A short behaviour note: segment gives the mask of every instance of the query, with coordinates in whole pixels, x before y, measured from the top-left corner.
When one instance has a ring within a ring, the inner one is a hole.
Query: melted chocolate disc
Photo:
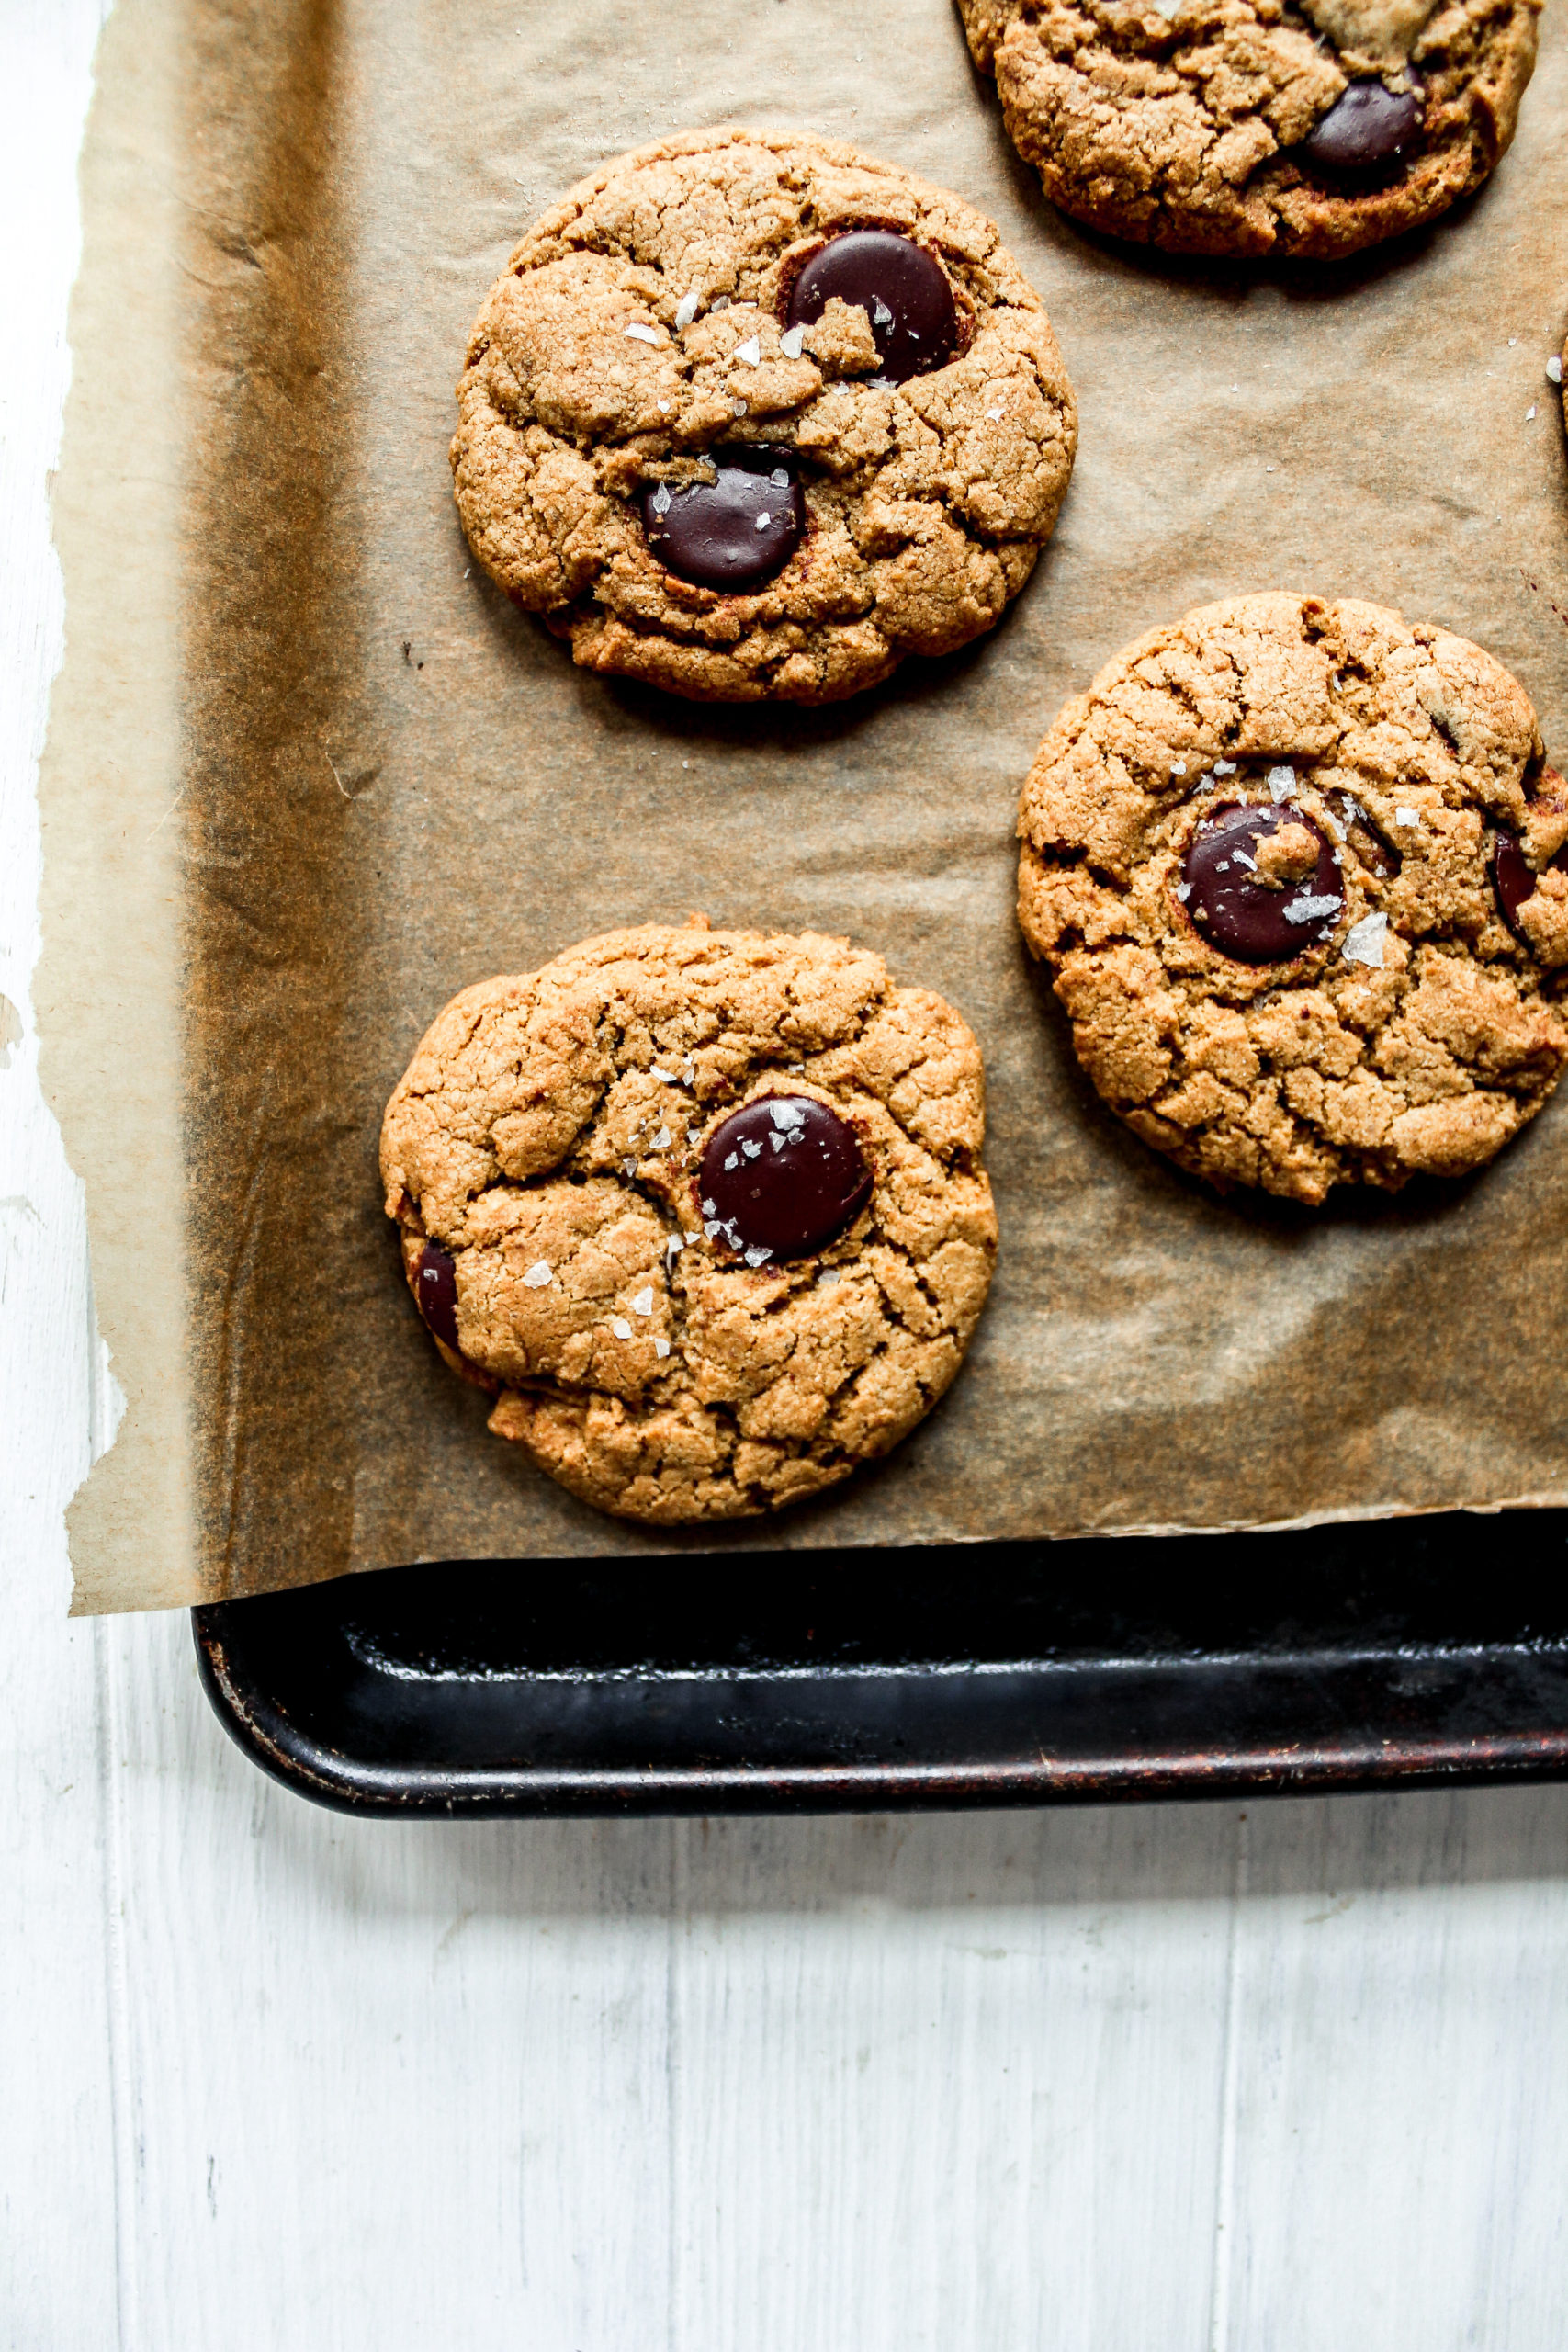
[[[869,319],[880,358],[879,382],[897,383],[946,364],[954,355],[958,340],[957,317],[951,287],[942,266],[923,248],[896,232],[871,229],[848,232],[831,240],[803,266],[792,288],[787,324],[814,325],[833,296],[864,310]]]
[[[742,1253],[760,1250],[775,1262],[796,1259],[825,1247],[852,1221],[871,1193],[874,1176],[852,1127],[827,1105],[807,1096],[769,1096],[755,1100],[720,1123],[703,1151],[695,1190],[709,1239]]]
[[[1492,862],[1492,876],[1495,899],[1506,924],[1530,954],[1537,952],[1517,920],[1519,908],[1535,894],[1540,877],[1529,865],[1520,842],[1515,834],[1499,827],[1495,833]],[[1549,870],[1568,871],[1568,846],[1552,858]]]
[[[1351,81],[1331,108],[1320,119],[1303,144],[1311,162],[1337,175],[1378,175],[1402,160],[1417,137],[1422,119],[1422,101],[1417,88],[1392,91],[1376,77]]]
[[[1345,885],[1331,845],[1316,823],[1297,805],[1288,802],[1273,805],[1223,804],[1201,818],[1185,853],[1182,870],[1186,910],[1201,938],[1232,959],[1255,965],[1287,960],[1314,945],[1343,911]],[[1275,888],[1255,876],[1257,843],[1289,823],[1304,827],[1317,844],[1316,868],[1304,878]]]
[[[775,448],[722,447],[708,453],[718,473],[715,484],[645,484],[640,495],[644,526],[650,548],[670,570],[694,585],[742,593],[761,587],[783,569],[804,536],[807,519],[805,494],[783,452]]]
[[[439,1244],[426,1240],[417,1263],[415,1296],[422,1316],[432,1334],[455,1351],[459,1347],[457,1309],[457,1302],[455,1265],[452,1256]]]

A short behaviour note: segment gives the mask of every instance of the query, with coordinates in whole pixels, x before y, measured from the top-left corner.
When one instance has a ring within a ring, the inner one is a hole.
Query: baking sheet
[[[107,28],[84,171],[85,242],[57,524],[67,591],[67,650],[44,770],[45,946],[37,991],[46,1075],[88,1202],[97,1313],[128,1409],[70,1517],[78,1610],[172,1605],[423,1558],[911,1542],[1243,1524],[1568,1498],[1555,1335],[1568,1259],[1563,1100],[1479,1180],[1311,1212],[1203,1192],[1141,1147],[1097,1106],[1014,930],[1012,813],[1021,774],[1057,707],[1109,656],[1151,624],[1223,593],[1276,585],[1375,598],[1477,638],[1522,676],[1560,758],[1568,742],[1562,421],[1542,369],[1568,311],[1568,40],[1551,14],[1514,150],[1482,197],[1435,232],[1331,272],[1174,263],[1109,246],[1054,215],[1009,146],[946,0],[889,0],[874,13],[792,0],[737,11],[714,0],[381,9],[350,0],[121,0]],[[374,1170],[380,1107],[429,1018],[466,981],[533,967],[585,934],[700,906],[717,923],[848,932],[962,1007],[986,1048],[1002,1257],[966,1372],[916,1438],[840,1495],[768,1524],[650,1534],[592,1514],[483,1431],[484,1402],[440,1368],[400,1283]],[[525,224],[599,159],[675,129],[727,119],[828,132],[949,186],[990,212],[1050,310],[1081,405],[1081,454],[1054,548],[994,637],[836,710],[707,710],[588,677],[468,566],[445,461],[466,327]]]

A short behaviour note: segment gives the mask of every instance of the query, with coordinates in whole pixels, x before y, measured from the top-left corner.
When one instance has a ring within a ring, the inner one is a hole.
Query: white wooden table
[[[1568,1788],[1214,1806],[813,1822],[453,1826],[344,1823],[282,1794],[230,1748],[200,1695],[183,1616],[69,1624],[62,1511],[92,1442],[94,1349],[79,1192],[39,1096],[28,1004],[39,856],[32,777],[63,624],[45,502],[68,366],[64,314],[77,243],[74,169],[100,0],[0,0],[0,2338],[8,2352],[1561,2352],[1568,2333]]]

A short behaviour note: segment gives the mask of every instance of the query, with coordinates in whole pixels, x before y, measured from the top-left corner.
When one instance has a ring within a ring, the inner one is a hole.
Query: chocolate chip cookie
[[[1067,213],[1108,233],[1180,251],[1218,254],[1340,256],[1430,220],[1484,180],[1512,141],[1519,101],[1534,64],[1539,0],[957,0],[976,63],[995,76],[1008,130],[1020,153],[1039,169],[1047,196]]]
[[[1457,1177],[1488,1160],[1551,1094],[1568,1055],[1568,786],[1548,764],[1529,696],[1497,661],[1470,642],[1367,604],[1277,594],[1237,597],[1152,632],[1114,661],[1064,711],[1039,752],[1021,796],[1020,919],[1031,950],[1052,968],[1081,1063],[1106,1101],[1139,1136],[1198,1175],[1319,1204],[1337,1182],[1399,1188],[1419,1171]]]
[[[1047,316],[988,220],[955,197],[822,140],[728,130],[675,137],[605,165],[530,230],[485,301],[470,337],[451,458],[460,519],[478,560],[513,600],[570,641],[577,662],[704,700],[830,701],[875,684],[907,654],[944,654],[991,628],[1024,583],[1055,525],[1077,448],[1075,401]]]
[[[663,1525],[760,1513],[823,1491],[899,1442],[953,1380],[985,1301],[996,1252],[997,1223],[979,1155],[984,1133],[984,1077],[976,1042],[958,1014],[931,991],[894,986],[880,957],[837,939],[714,931],[695,916],[684,927],[625,930],[575,947],[531,976],[486,980],[457,996],[431,1026],[387,1108],[380,1148],[388,1212],[400,1225],[405,1273],[428,1329],[449,1366],[497,1396],[490,1424],[579,1497],[615,1515]]]

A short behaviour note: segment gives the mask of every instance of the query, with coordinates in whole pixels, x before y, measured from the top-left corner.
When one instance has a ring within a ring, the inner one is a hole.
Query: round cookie
[[[957,0],[976,64],[995,75],[1008,130],[1021,155],[1039,169],[1046,195],[1066,212],[1107,233],[1174,250],[1214,254],[1341,256],[1432,220],[1484,180],[1508,146],[1534,60],[1540,0]]]
[[[1418,1171],[1456,1177],[1488,1160],[1540,1107],[1558,1081],[1568,1049],[1561,997],[1568,974],[1568,786],[1549,766],[1526,693],[1494,658],[1467,641],[1368,604],[1274,594],[1235,597],[1152,632],[1108,665],[1064,711],[1038,753],[1020,799],[1019,917],[1031,950],[1052,968],[1079,1059],[1103,1098],[1145,1140],[1216,1185],[1250,1184],[1315,1205],[1338,1182],[1397,1189]]]
[[[933,1406],[956,1374],[991,1281],[998,1230],[981,1152],[985,1091],[979,1048],[960,1016],[931,991],[894,986],[880,957],[835,938],[712,931],[696,916],[683,927],[625,930],[575,947],[530,977],[494,978],[466,989],[435,1019],[388,1105],[380,1147],[388,1213],[400,1223],[406,1276],[444,1358],[498,1397],[489,1424],[581,1498],[616,1515],[663,1525],[756,1514],[823,1491],[898,1442]]]
[[[1026,582],[1056,519],[1077,447],[1074,398],[1045,311],[984,217],[956,198],[832,142],[727,129],[671,139],[605,165],[532,228],[484,302],[468,344],[451,459],[460,518],[477,560],[513,601],[569,640],[580,665],[641,679],[699,700],[829,702],[884,680],[906,654],[945,654],[992,627]]]

